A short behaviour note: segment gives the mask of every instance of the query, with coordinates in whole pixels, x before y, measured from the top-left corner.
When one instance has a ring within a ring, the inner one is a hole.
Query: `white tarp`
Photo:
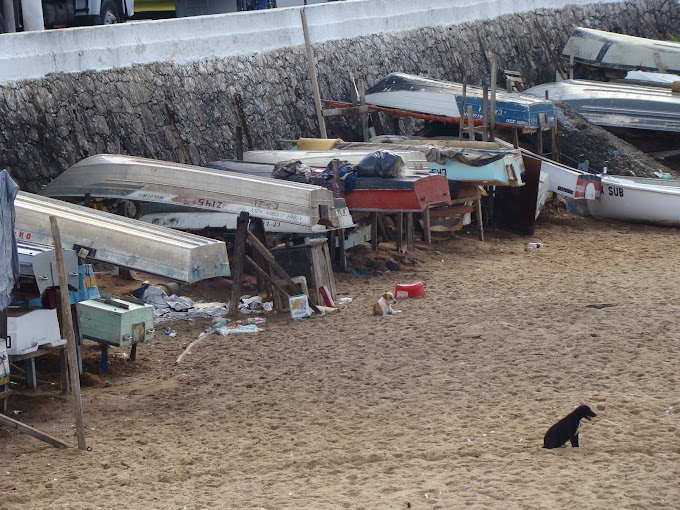
[[[19,262],[14,229],[15,219],[14,201],[19,189],[6,170],[1,170],[0,175],[0,310],[5,309],[11,301],[11,293],[15,282],[19,275]]]

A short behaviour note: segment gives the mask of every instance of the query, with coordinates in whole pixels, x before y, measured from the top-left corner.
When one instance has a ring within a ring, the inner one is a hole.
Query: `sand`
[[[375,277],[337,276],[338,291],[354,300],[338,313],[297,323],[283,316],[271,317],[263,333],[225,337],[212,336],[198,345],[180,366],[173,365],[177,356],[201,330],[203,324],[176,323],[177,338],[158,335],[152,343],[140,345],[137,364],[114,357],[111,371],[92,378],[83,391],[89,451],[57,450],[13,431],[0,430],[1,508],[138,509],[314,509],[589,508],[680,508],[680,403],[678,317],[680,313],[680,237],[675,229],[604,222],[553,213],[530,239],[501,232],[488,234],[484,244],[465,234],[447,243],[417,246],[423,266]],[[23,421],[74,443],[70,400],[48,383],[35,391],[19,390],[10,403]],[[581,448],[542,449],[542,437],[549,426],[581,403],[589,404],[599,416],[581,427]],[[369,316],[371,303],[397,283],[423,280],[429,296],[399,302],[400,315],[389,319]],[[97,372],[96,349],[86,348],[87,371]],[[527,241],[542,241],[545,246],[537,251],[524,251]],[[43,366],[38,378],[56,377],[48,368]]]

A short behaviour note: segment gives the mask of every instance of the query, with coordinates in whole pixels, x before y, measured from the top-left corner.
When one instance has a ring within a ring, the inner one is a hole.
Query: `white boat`
[[[466,112],[461,112],[463,99],[463,85],[459,83],[449,82],[401,73],[391,73],[366,91],[365,100],[368,105],[394,109],[445,118],[454,123],[460,122],[461,118],[466,116]],[[539,127],[541,116],[545,116],[545,126],[555,126],[555,116],[553,104],[545,99],[527,96],[522,93],[510,93],[499,91],[496,95],[496,125],[503,127],[517,127],[535,129]],[[477,125],[482,122],[484,108],[483,89],[479,87],[469,86],[466,89],[465,105],[472,108],[474,121]]]
[[[539,85],[526,90],[526,94],[544,97],[547,92],[550,99],[566,103],[590,122],[600,126],[674,132],[680,132],[680,94],[672,92],[670,88],[634,85],[620,82],[615,83],[580,80],[566,80],[564,81]]]
[[[666,73],[680,73],[680,44],[675,42],[649,39],[586,28],[576,27],[562,52],[563,57],[568,59],[573,50],[574,62],[597,68],[625,71],[633,70],[652,71]]]
[[[39,194],[58,198],[82,200],[86,197],[130,201],[137,206],[137,215],[146,219],[151,214],[164,214],[167,220],[155,223],[180,228],[170,220],[174,213],[201,212],[210,212],[213,220],[224,214],[221,227],[234,222],[234,217],[244,210],[254,217],[305,227],[311,229],[319,224],[332,227],[338,224],[332,192],[319,186],[246,175],[206,168],[142,158],[117,155],[96,155],[81,161],[63,173],[42,190]]]
[[[535,154],[522,149],[522,156],[528,166],[529,162],[533,165],[539,164],[541,175],[547,175],[548,190],[552,192],[570,199],[583,200],[595,200],[599,197],[601,190],[601,178],[599,175],[586,173],[572,168],[557,162]]]
[[[589,212],[595,217],[633,222],[655,224],[669,226],[680,226],[680,181],[649,178],[629,177],[602,175],[602,193],[599,200],[587,200]]]
[[[15,200],[15,230],[17,241],[28,241],[52,246],[53,242],[49,217],[54,215],[57,219],[64,248],[75,250],[80,256],[184,282],[194,282],[218,276],[230,276],[226,246],[224,242],[154,225],[93,209],[20,191]]]

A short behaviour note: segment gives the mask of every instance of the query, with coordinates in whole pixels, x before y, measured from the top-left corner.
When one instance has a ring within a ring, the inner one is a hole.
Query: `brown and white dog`
[[[378,302],[373,305],[372,312],[373,316],[390,316],[400,312],[399,310],[395,310],[391,307],[398,302],[394,297],[393,293],[389,292],[385,292],[378,301]]]

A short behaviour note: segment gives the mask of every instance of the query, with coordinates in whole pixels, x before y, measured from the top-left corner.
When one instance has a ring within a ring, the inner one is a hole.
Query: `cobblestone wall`
[[[92,154],[121,152],[127,154],[195,164],[235,156],[234,129],[239,124],[245,125],[246,145],[258,149],[277,148],[277,140],[319,135],[303,47],[293,47],[264,54],[219,60],[209,59],[188,65],[153,64],[109,71],[54,75],[43,79],[0,85],[0,168],[8,168],[23,190],[35,192],[68,167]],[[610,4],[595,4],[583,7],[571,6],[559,11],[540,10],[528,14],[504,16],[488,21],[330,42],[314,45],[322,97],[348,101],[349,95],[348,69],[371,84],[393,70],[425,75],[435,78],[461,82],[467,60],[470,83],[488,84],[489,54],[499,55],[499,86],[504,86],[503,69],[520,70],[530,85],[554,80],[555,64],[551,54],[559,55],[573,27],[577,25],[652,38],[666,38],[668,34],[680,35],[680,7],[675,0],[641,0]],[[338,116],[328,122],[329,136],[356,137],[361,130],[355,120]]]

